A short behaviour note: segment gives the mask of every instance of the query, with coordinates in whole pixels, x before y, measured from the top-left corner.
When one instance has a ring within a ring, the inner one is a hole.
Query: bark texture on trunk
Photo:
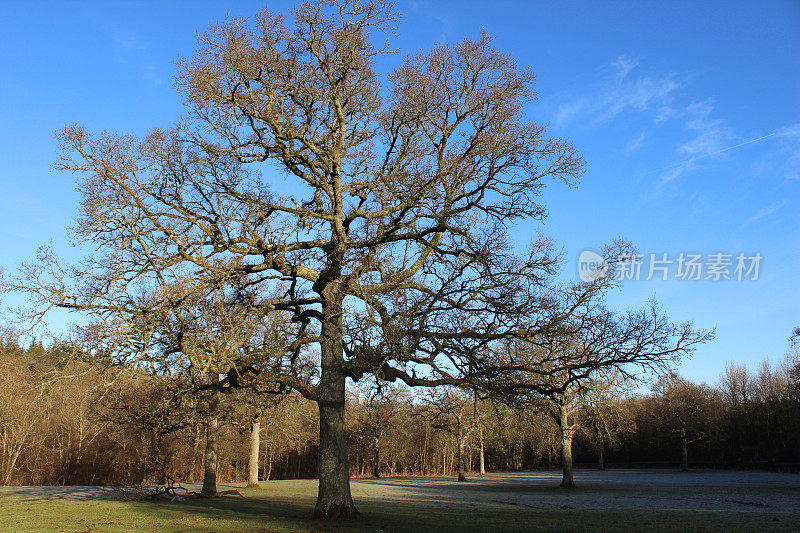
[[[602,444],[598,446],[598,468],[599,470],[603,470],[605,469],[604,464],[604,452]]]
[[[260,422],[259,418],[255,418],[252,422],[251,427],[250,452],[248,468],[248,487],[259,487],[259,464],[260,442]]]
[[[373,459],[373,472],[372,477],[376,478],[380,478],[379,465],[380,465],[379,460],[379,438],[374,436]]]
[[[204,457],[204,470],[203,485],[201,491],[204,494],[217,494],[217,477],[218,455],[218,420],[214,418],[208,422],[206,429],[206,445]]]
[[[319,439],[319,491],[314,513],[314,517],[327,518],[336,518],[351,517],[358,513],[354,505],[350,491],[347,446],[345,428],[345,376],[342,370],[343,360],[341,299],[332,299],[327,298],[323,304],[321,336],[321,376],[318,388],[318,397],[320,432]]]
[[[569,413],[565,407],[559,406],[560,423],[560,427],[562,435],[562,481],[560,486],[565,487],[574,487],[572,456],[572,452],[571,448],[572,442],[572,428],[569,424],[568,417]]]

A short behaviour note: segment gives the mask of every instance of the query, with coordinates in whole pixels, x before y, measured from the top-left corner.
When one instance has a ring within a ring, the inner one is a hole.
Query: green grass
[[[400,531],[404,532],[433,531],[439,532],[473,530],[482,531],[693,531],[773,531],[800,530],[800,516],[773,510],[731,511],[687,510],[596,510],[561,508],[539,509],[505,503],[463,504],[456,503],[357,501],[362,516],[352,521],[334,522],[308,519],[313,507],[313,484],[286,487],[244,490],[248,500],[230,497],[174,503],[97,500],[59,500],[28,502],[3,501],[0,505],[0,531],[60,531],[69,532],[92,531],[279,531]]]

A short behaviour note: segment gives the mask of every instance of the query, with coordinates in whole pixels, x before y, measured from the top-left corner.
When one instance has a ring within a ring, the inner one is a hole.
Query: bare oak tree
[[[456,446],[457,481],[462,482],[466,481],[466,451],[469,439],[477,429],[478,425],[472,397],[460,389],[449,387],[431,390],[424,398],[424,407],[420,413],[421,417],[431,422],[434,428],[442,430],[449,434],[455,439]]]
[[[656,394],[651,400],[652,407],[649,414],[655,419],[653,423],[667,430],[679,440],[681,456],[681,470],[689,471],[688,450],[690,445],[706,438],[713,433],[718,420],[718,414],[714,408],[712,400],[713,391],[706,385],[698,385],[687,380],[681,378],[676,374],[672,373],[661,378],[653,385],[653,390]]]
[[[603,395],[621,392],[627,379],[632,379],[641,371],[667,372],[678,358],[691,352],[697,345],[710,339],[712,333],[694,330],[688,323],[678,325],[670,323],[654,303],[641,310],[619,315],[608,310],[600,303],[603,292],[599,292],[579,305],[578,309],[556,327],[546,329],[533,336],[500,344],[494,348],[493,363],[494,376],[484,387],[490,393],[515,405],[530,406],[547,412],[560,430],[563,475],[561,487],[574,487],[572,456],[572,440],[578,426],[574,415],[580,407],[603,403]]]
[[[185,296],[235,280],[237,290],[265,293],[284,287],[276,299],[250,299],[254,316],[287,311],[300,329],[278,365],[269,368],[254,366],[238,355],[215,360],[207,385],[220,389],[242,386],[251,378],[295,389],[319,404],[320,430],[318,516],[339,517],[356,514],[349,487],[344,419],[345,378],[377,373],[381,378],[428,386],[463,383],[465,366],[439,362],[442,354],[474,354],[477,348],[519,327],[523,307],[535,316],[528,284],[536,285],[553,264],[540,242],[528,258],[513,258],[505,227],[519,220],[542,217],[544,210],[535,197],[547,179],[575,181],[584,165],[569,143],[548,137],[545,127],[527,119],[523,108],[534,98],[532,73],[495,48],[487,35],[408,57],[384,79],[375,72],[375,60],[391,50],[387,41],[376,44],[378,35],[390,35],[398,15],[388,1],[328,0],[303,4],[288,18],[265,11],[251,20],[229,20],[203,33],[194,56],[179,62],[178,86],[186,100],[189,115],[174,130],[153,132],[143,139],[109,134],[92,136],[79,126],[66,127],[60,135],[64,150],[58,167],[78,173],[84,202],[75,232],[98,252],[74,269],[64,268],[47,252],[13,284],[38,300],[37,317],[52,306],[90,312],[96,328],[112,328],[116,338],[105,350],[150,353],[159,340],[151,321],[180,306]],[[309,382],[296,367],[299,353],[309,344],[319,351],[319,377]],[[374,313],[376,339],[345,338],[348,321]],[[187,354],[177,351],[160,362],[168,366]],[[409,334],[401,317],[412,309]]]
[[[593,444],[597,452],[597,465],[599,470],[605,470],[604,452],[607,446],[613,449],[619,445],[623,436],[632,434],[635,430],[636,426],[633,414],[618,391],[612,389],[611,391],[600,391],[600,394],[593,395],[581,410],[578,417],[581,431],[588,441]]]
[[[363,385],[356,398],[355,419],[361,432],[365,433],[367,438],[372,440],[373,459],[372,464],[372,477],[380,478],[380,452],[381,440],[396,422],[398,416],[406,407],[409,395],[406,389],[390,384],[383,383],[377,380],[371,380]]]

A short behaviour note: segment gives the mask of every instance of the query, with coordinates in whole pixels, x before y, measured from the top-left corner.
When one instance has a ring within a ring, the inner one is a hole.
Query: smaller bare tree
[[[484,386],[495,396],[513,404],[531,406],[548,412],[559,428],[562,446],[563,487],[574,487],[571,449],[573,436],[577,428],[573,413],[579,406],[597,402],[605,394],[611,394],[620,389],[627,379],[636,379],[637,372],[650,371],[663,373],[671,368],[672,363],[712,336],[710,332],[694,331],[689,323],[677,325],[668,321],[654,303],[642,310],[621,315],[609,311],[599,302],[601,292],[596,294],[597,302],[590,299],[579,304],[580,309],[555,327],[546,329],[533,336],[501,345],[493,354],[492,363],[496,369],[495,374]]]
[[[709,437],[713,432],[716,422],[716,415],[712,397],[713,393],[707,385],[698,385],[681,378],[677,374],[673,373],[661,378],[652,388],[655,396],[652,400],[652,408],[648,411],[654,419],[653,423],[668,430],[679,439],[681,454],[681,470],[689,471],[688,452],[689,445]]]
[[[383,382],[377,379],[373,379],[361,385],[356,398],[357,406],[355,417],[357,423],[361,431],[367,434],[372,441],[373,456],[372,461],[372,477],[380,478],[380,451],[381,441],[385,433],[390,430],[398,415],[407,407],[408,393],[404,386]]]
[[[579,414],[581,432],[596,449],[597,455],[598,469],[605,470],[604,450],[608,447],[613,449],[618,446],[622,437],[635,431],[636,427],[635,421],[622,396],[627,391],[623,388],[606,391],[598,391],[600,394],[590,394]]]
[[[477,428],[471,395],[460,389],[448,387],[432,390],[423,398],[424,406],[419,415],[430,421],[435,429],[440,429],[451,435],[455,440],[457,452],[457,478],[459,482],[466,481],[466,452],[468,441]]]

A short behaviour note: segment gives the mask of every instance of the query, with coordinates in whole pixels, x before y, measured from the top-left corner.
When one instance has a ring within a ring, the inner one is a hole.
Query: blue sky
[[[404,16],[395,42],[402,54],[476,35],[483,27],[496,37],[496,45],[535,70],[539,98],[528,110],[533,120],[550,124],[552,134],[569,139],[589,162],[585,177],[576,189],[554,184],[545,190],[543,200],[550,213],[544,224],[523,224],[513,232],[520,244],[540,230],[563,247],[567,275],[577,277],[577,256],[583,249],[597,249],[617,236],[631,241],[646,258],[653,253],[674,259],[681,253],[762,254],[758,281],[630,281],[611,301],[622,309],[655,297],[674,320],[692,320],[700,327],[717,329],[717,338],[680,366],[681,373],[695,380],[714,382],[727,361],[745,362],[752,369],[766,356],[777,363],[787,350],[790,331],[800,320],[800,1],[740,2],[425,2],[420,0],[397,2]],[[0,6],[0,191],[0,268],[13,271],[20,261],[31,258],[40,244],[51,242],[59,253],[74,258],[68,228],[77,213],[78,198],[72,177],[52,171],[56,148],[53,132],[75,121],[94,131],[106,130],[142,134],[155,126],[169,127],[182,112],[179,96],[172,87],[173,60],[193,50],[196,32],[229,14],[249,16],[263,7],[262,2],[21,2],[5,0]],[[270,2],[271,9],[283,12],[294,3]],[[387,69],[400,59],[394,56],[380,66]]]

